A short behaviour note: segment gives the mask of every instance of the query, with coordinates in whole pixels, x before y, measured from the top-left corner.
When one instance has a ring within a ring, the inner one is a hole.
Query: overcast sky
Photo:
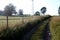
[[[60,0],[34,0],[34,12],[39,11],[40,13],[40,9],[43,7],[46,7],[47,9],[47,10],[46,14],[54,15],[58,15],[58,8],[60,5]],[[26,14],[33,14],[32,11],[32,0],[0,0],[0,10],[4,10],[4,7],[10,3],[12,3],[15,7],[16,5],[16,9],[18,12],[19,9],[23,9],[25,15]]]

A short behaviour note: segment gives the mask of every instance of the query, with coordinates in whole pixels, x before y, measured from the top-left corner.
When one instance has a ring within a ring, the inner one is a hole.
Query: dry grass
[[[13,26],[11,26],[12,24],[9,24],[11,27],[9,28],[8,30],[4,30],[2,32],[0,32],[0,37],[4,37],[4,38],[7,38],[6,40],[8,40],[10,38],[11,39],[11,36],[14,39],[18,37],[20,39],[22,35],[24,35],[24,32],[28,32],[26,30],[31,30],[33,28],[33,25],[35,25],[40,22],[39,22],[41,19],[44,19],[44,17],[40,17],[40,16],[34,16],[33,18],[32,17],[24,18],[24,23],[21,22],[19,22],[22,19],[18,20],[18,22],[16,22],[16,25],[14,20],[9,20],[9,23],[11,22],[11,23],[13,23],[14,27],[16,27],[16,29],[14,30],[14,29],[9,29],[12,28]],[[38,30],[36,30],[35,35],[33,34],[32,39],[31,40],[42,40],[42,35],[41,35],[44,30],[45,24],[47,21],[46,21],[41,25],[41,27],[38,28]],[[15,17],[13,17],[15,19]],[[25,24],[24,26],[23,24]],[[29,25],[31,25],[30,27]],[[4,21],[5,22],[5,20]],[[28,23],[26,24],[26,23]],[[3,29],[3,27],[2,28]],[[22,27],[24,27],[22,28]],[[11,19],[11,18],[10,19]],[[2,20],[1,20],[2,21]],[[22,26],[21,25],[22,25]],[[24,30],[25,30],[25,31]],[[37,37],[36,36],[37,36]],[[8,37],[8,38],[7,37]]]
[[[52,40],[60,40],[60,17],[52,17],[50,24],[50,29],[52,36]]]
[[[19,21],[17,25],[17,21],[16,24],[15,23],[13,25],[15,25],[14,27],[17,27],[13,29],[8,28],[8,30],[5,29],[5,30],[3,30],[0,32],[0,39],[1,37],[8,38],[4,40],[8,40],[10,38],[10,39],[13,38],[13,40],[20,39],[22,35],[24,35],[25,32],[27,32],[27,30],[31,30],[34,27],[34,25],[36,25],[40,20],[43,17],[40,17],[40,16],[34,16],[33,18],[32,17],[30,18],[28,17],[28,19],[27,18],[24,19],[25,21],[23,24],[19,24],[22,23],[22,22],[19,23]],[[11,20],[10,22],[12,21],[13,24],[14,21]],[[27,23],[26,21],[28,21]],[[18,26],[18,25],[20,25]],[[29,26],[29,25],[31,25]],[[25,19],[26,19],[26,20]],[[29,20],[30,19],[30,20]],[[9,24],[10,25],[10,24]],[[24,24],[24,25],[23,25]],[[12,28],[12,27],[11,27]],[[18,38],[17,37],[18,37]]]
[[[30,17],[32,16],[28,17],[9,17],[8,20],[9,18],[8,23],[10,28],[15,28],[13,27],[19,26],[23,24],[26,24],[27,22],[31,22],[37,19],[41,18],[43,17],[38,16]],[[6,29],[6,23],[7,25],[6,20],[6,16],[0,16],[0,19],[4,19],[2,20],[0,20],[0,30],[4,29],[5,27]],[[10,19],[11,19],[11,20],[10,21]]]

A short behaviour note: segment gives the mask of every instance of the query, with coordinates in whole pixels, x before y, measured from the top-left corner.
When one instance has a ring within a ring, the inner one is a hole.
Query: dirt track
[[[46,17],[46,18],[42,20],[35,24],[33,28],[31,30],[27,29],[29,30],[25,30],[25,33],[24,31],[21,37],[21,40],[31,40],[30,37],[31,37],[33,32],[35,32],[42,23],[47,20],[51,18],[52,17]],[[48,22],[45,27],[45,30],[43,35],[43,39],[46,40],[50,40],[49,31],[49,22]]]
[[[49,25],[51,19],[49,19],[45,26],[45,28],[43,34],[43,40],[51,40],[51,35]]]

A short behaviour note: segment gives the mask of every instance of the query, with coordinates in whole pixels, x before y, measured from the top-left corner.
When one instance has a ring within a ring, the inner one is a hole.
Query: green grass
[[[60,40],[60,17],[58,16],[53,16],[51,19],[49,26],[50,26],[51,38],[51,40]],[[31,40],[43,40],[42,33],[43,33],[46,22],[42,24],[32,35]]]
[[[49,20],[47,20],[43,22],[39,27],[32,35],[31,40],[45,40],[43,38],[43,34],[45,27],[45,26],[48,21]]]
[[[60,40],[60,17],[53,17],[51,20],[50,25],[50,29],[52,37],[52,40]]]

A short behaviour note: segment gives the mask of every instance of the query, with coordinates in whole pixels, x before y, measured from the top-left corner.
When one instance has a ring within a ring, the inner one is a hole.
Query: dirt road
[[[48,17],[47,17],[38,22],[34,25],[33,24],[33,28],[31,30],[27,29],[29,30],[23,30],[26,31],[22,33],[21,40],[32,40],[30,39],[31,37],[33,32],[35,32],[42,23],[47,20],[51,18],[50,16]],[[48,31],[49,33],[49,28],[47,27],[49,27],[48,23],[49,25],[49,21],[46,25],[43,37],[44,39],[45,40],[49,40],[49,34]],[[30,26],[29,25],[29,27],[30,27]]]

